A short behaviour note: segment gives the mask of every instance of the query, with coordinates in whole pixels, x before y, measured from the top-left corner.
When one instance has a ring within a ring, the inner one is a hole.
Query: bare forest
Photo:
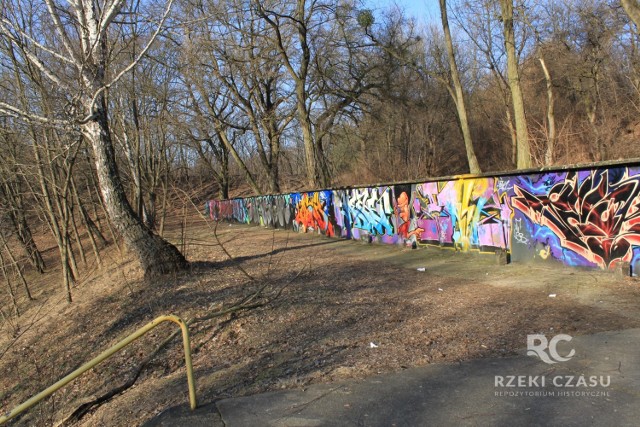
[[[439,0],[440,19],[418,23],[397,5],[382,9],[355,0],[68,0],[1,0],[0,19],[0,312],[4,332],[17,340],[28,324],[25,314],[44,305],[43,287],[73,304],[78,285],[113,263],[112,256],[129,256],[146,280],[184,271],[189,265],[184,243],[187,219],[202,209],[204,200],[450,175],[636,158],[640,157],[640,5],[637,0]],[[264,286],[255,295],[263,298]]]

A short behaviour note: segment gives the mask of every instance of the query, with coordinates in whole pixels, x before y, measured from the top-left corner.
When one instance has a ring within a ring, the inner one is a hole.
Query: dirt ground
[[[240,225],[219,224],[217,234],[232,261],[216,242],[212,223],[194,219],[189,224],[186,242],[181,242],[177,230],[167,237],[185,251],[194,270],[150,283],[142,280],[132,261],[121,257],[112,246],[105,253],[108,266],[100,270],[94,266],[73,291],[75,302],[67,304],[59,287],[59,271],[33,280],[37,300],[26,305],[28,309],[14,324],[4,321],[0,330],[0,406],[4,413],[160,314],[174,313],[185,319],[214,312],[232,304],[266,284],[265,294],[278,297],[265,306],[199,323],[192,328],[193,357],[199,403],[204,404],[223,398],[389,372],[432,363],[451,363],[474,358],[508,356],[526,346],[526,334],[535,333],[578,335],[601,331],[640,327],[640,281],[610,273],[537,265],[497,265],[494,256],[458,253],[430,248],[415,250],[367,244]],[[135,385],[92,411],[75,424],[84,426],[139,425],[170,406],[185,403],[188,399],[181,340],[175,339],[141,374]],[[77,406],[127,381],[147,354],[173,330],[163,326],[97,367],[18,419],[15,425],[53,425],[66,418]],[[46,255],[55,256],[53,248]]]

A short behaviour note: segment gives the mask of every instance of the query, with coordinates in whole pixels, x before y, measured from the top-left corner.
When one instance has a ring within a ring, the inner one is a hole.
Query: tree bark
[[[444,33],[452,82],[454,87],[454,99],[458,115],[460,127],[462,131],[470,173],[475,174],[482,173],[474,151],[472,138],[468,121],[467,113],[462,86],[459,76],[452,39],[449,27],[447,12],[446,0],[439,0],[441,15],[442,25]]]
[[[71,185],[74,199],[78,208],[80,214],[80,218],[87,231],[87,234],[97,263],[99,268],[102,268],[102,262],[97,243],[96,242],[96,234],[95,236],[96,227],[92,220],[89,218],[85,208],[81,203],[77,188],[75,184],[75,181],[72,177],[71,181]],[[104,239],[98,229],[98,235],[101,236],[100,238]]]
[[[513,18],[513,0],[500,0],[502,15],[504,41],[507,59],[507,76],[512,98],[516,131],[517,145],[517,160],[516,165],[518,169],[531,168],[531,156],[528,138],[528,132],[523,97],[520,84],[520,79],[516,54],[515,40]]]
[[[545,77],[547,93],[547,124],[548,128],[547,133],[547,149],[545,153],[545,166],[550,166],[553,162],[553,156],[557,137],[556,136],[555,116],[554,103],[555,105],[553,87],[551,77],[544,59],[541,55],[538,59],[541,65]]]
[[[183,255],[172,245],[153,233],[143,225],[139,217],[134,212],[126,197],[125,192],[118,173],[113,144],[108,123],[106,102],[104,95],[100,95],[95,104],[93,118],[81,126],[83,134],[91,144],[93,150],[99,184],[105,207],[117,231],[123,238],[127,246],[138,259],[146,277],[150,277],[173,272],[186,268],[187,263]],[[87,110],[92,110],[91,105],[87,105]]]
[[[636,26],[636,30],[640,29],[640,3],[636,0],[621,0],[621,4],[625,11],[634,23]]]

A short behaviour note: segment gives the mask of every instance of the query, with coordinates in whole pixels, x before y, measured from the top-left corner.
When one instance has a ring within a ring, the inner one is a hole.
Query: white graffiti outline
[[[507,192],[513,189],[513,186],[509,186],[509,181],[507,180],[498,179],[496,183],[496,187],[499,192]]]
[[[529,243],[529,240],[526,236],[522,230],[523,230],[522,225],[522,220],[523,219],[519,218],[514,220],[514,237],[517,242],[525,245]]]

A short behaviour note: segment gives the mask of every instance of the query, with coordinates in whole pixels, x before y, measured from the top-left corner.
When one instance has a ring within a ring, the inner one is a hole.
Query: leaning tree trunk
[[[479,174],[481,171],[474,149],[466,108],[464,95],[456,61],[454,48],[448,21],[446,0],[440,0],[440,6],[442,26],[445,37],[446,46],[453,88],[453,99],[457,110],[460,127],[463,137],[470,174]]]
[[[553,162],[553,156],[557,137],[556,134],[555,118],[554,99],[553,85],[550,74],[543,56],[541,54],[538,59],[541,65],[545,79],[547,92],[547,124],[548,128],[547,135],[547,148],[545,154],[545,166],[551,166]]]
[[[95,104],[93,119],[81,125],[83,133],[90,143],[93,149],[100,189],[108,215],[117,231],[123,238],[127,247],[138,259],[147,278],[184,269],[188,265],[184,257],[177,248],[146,228],[135,214],[126,197],[123,185],[120,180],[115,159],[115,154],[108,123],[106,102],[102,94]]]
[[[513,104],[517,141],[517,169],[524,169],[532,167],[531,158],[530,147],[528,139],[528,133],[523,96],[520,84],[520,79],[516,54],[513,16],[513,0],[501,0],[501,6],[503,25],[504,42],[506,54],[508,83],[510,88]]]

